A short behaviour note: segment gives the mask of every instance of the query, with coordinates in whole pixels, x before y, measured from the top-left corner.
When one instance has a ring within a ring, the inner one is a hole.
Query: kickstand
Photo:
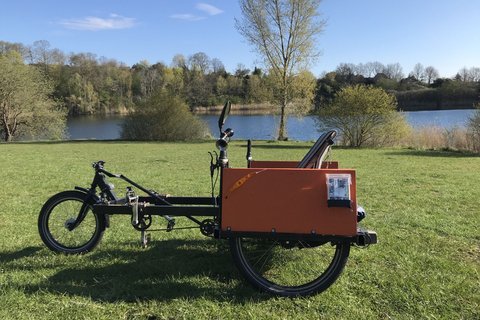
[[[149,241],[150,243],[151,238],[150,234],[148,234],[145,230],[141,230],[141,244],[142,248],[146,248],[148,244]]]

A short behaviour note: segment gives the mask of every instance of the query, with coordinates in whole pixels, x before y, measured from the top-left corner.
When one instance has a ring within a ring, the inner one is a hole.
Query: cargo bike
[[[349,169],[340,169],[337,162],[325,160],[336,134],[334,130],[322,134],[301,161],[253,161],[251,154],[251,141],[247,143],[247,168],[230,168],[227,154],[228,144],[234,132],[230,128],[222,130],[232,105],[227,101],[218,120],[220,136],[216,143],[219,153],[211,153],[210,172],[212,184],[212,195],[208,197],[183,197],[157,193],[138,184],[121,174],[114,174],[106,170],[104,160],[93,163],[95,174],[90,188],[77,187],[73,190],[61,192],[50,198],[42,207],[38,221],[40,236],[47,247],[56,252],[68,254],[81,254],[92,250],[100,241],[112,215],[130,215],[132,226],[141,233],[141,242],[145,247],[149,239],[149,231],[184,229],[175,227],[175,218],[183,217],[192,221],[204,236],[228,240],[234,262],[247,281],[260,290],[279,296],[304,296],[322,292],[335,282],[346,264],[352,245],[364,247],[378,242],[376,232],[360,229],[357,223],[365,217],[365,212],[356,202],[356,171]],[[124,197],[117,197],[108,178],[119,178],[129,183]],[[153,216],[160,216],[166,219],[167,228],[151,230]],[[219,177],[220,183],[218,195],[214,190]],[[138,196],[134,188],[146,194]]]

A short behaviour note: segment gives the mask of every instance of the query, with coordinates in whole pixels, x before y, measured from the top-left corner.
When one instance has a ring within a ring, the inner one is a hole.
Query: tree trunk
[[[286,129],[285,109],[286,109],[288,98],[286,72],[284,72],[283,75],[283,85],[282,89],[283,93],[281,104],[280,123],[278,136],[277,140],[281,141],[285,141],[288,140]]]
[[[279,129],[278,136],[277,140],[282,141],[284,141],[288,139],[286,135],[285,122],[285,104],[282,103],[281,109],[280,120],[280,124]]]

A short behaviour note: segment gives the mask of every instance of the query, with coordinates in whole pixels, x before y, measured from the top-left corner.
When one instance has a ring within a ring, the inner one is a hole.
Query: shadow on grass
[[[18,259],[21,259],[26,257],[33,256],[34,254],[42,249],[41,247],[28,247],[16,252],[4,253],[0,253],[0,262],[4,263],[8,263]]]
[[[168,300],[180,298],[194,298],[203,297],[210,300],[223,301],[235,301],[239,303],[253,300],[263,300],[271,298],[265,294],[258,293],[251,287],[242,281],[233,263],[227,243],[215,240],[165,240],[152,243],[147,249],[140,251],[136,249],[102,250],[86,255],[88,259],[84,266],[79,265],[62,270],[44,281],[40,285],[27,288],[27,292],[36,293],[40,291],[59,292],[63,294],[88,297],[94,300],[111,302],[120,301],[131,302],[139,300]]]
[[[424,150],[402,149],[404,150],[392,151],[386,152],[387,155],[413,156],[430,157],[436,157],[459,158],[467,158],[480,157],[480,154],[473,153],[469,152],[453,151],[447,150],[449,151],[431,150]]]

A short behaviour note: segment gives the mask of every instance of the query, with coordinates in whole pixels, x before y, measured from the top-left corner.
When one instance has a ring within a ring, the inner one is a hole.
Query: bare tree
[[[473,67],[469,69],[470,80],[474,82],[479,82],[480,80],[480,68],[477,67]]]
[[[424,66],[420,63],[416,63],[411,73],[410,72],[410,76],[412,76],[419,81],[425,81],[425,70]]]
[[[439,73],[437,69],[432,66],[429,66],[425,68],[425,79],[427,83],[427,84],[431,84],[434,81],[439,77]]]
[[[206,53],[202,52],[198,52],[189,57],[188,61],[190,65],[191,70],[194,70],[199,71],[203,74],[205,74],[209,71],[210,63],[210,59]]]
[[[214,58],[212,59],[211,60],[211,65],[214,73],[218,74],[223,73],[225,73],[225,67],[221,60],[217,59],[219,58]]]
[[[388,64],[384,69],[383,73],[389,77],[391,79],[398,81],[402,79],[404,75],[402,66],[398,63],[394,63],[392,64]]]
[[[53,64],[53,58],[52,51],[49,46],[51,46],[49,42],[45,40],[40,40],[34,42],[32,47],[30,48],[31,52],[31,57],[32,63],[41,65],[47,73],[49,65]]]
[[[296,75],[318,56],[318,52],[315,46],[317,37],[324,29],[325,21],[320,18],[318,11],[321,0],[240,0],[240,6],[242,13],[242,20],[236,20],[236,27],[241,34],[252,45],[262,58],[270,71],[270,75],[277,79],[271,83],[275,85],[275,102],[279,103],[281,113],[278,140],[287,140],[285,121],[286,108],[293,101],[295,88],[293,84]]]
[[[467,68],[465,67],[463,67],[463,68],[459,70],[458,74],[461,81],[466,82],[469,80],[469,72]]]
[[[183,69],[187,68],[187,65],[185,56],[181,54],[177,54],[173,57],[172,62],[172,67],[177,68],[181,68]]]
[[[357,73],[356,71],[357,67],[355,64],[351,63],[340,63],[337,67],[335,71],[337,75],[344,77],[347,77],[356,75]]]
[[[235,77],[239,78],[243,78],[247,76],[250,72],[250,71],[244,64],[240,63],[236,65],[238,66],[237,67],[234,74],[235,74]]]
[[[476,67],[472,67],[468,69],[464,67],[457,72],[457,76],[461,81],[466,82],[476,82],[480,81],[480,68]]]
[[[373,71],[373,76],[374,76],[380,73],[383,73],[386,67],[381,62],[375,61],[376,62],[371,62],[371,67]]]

